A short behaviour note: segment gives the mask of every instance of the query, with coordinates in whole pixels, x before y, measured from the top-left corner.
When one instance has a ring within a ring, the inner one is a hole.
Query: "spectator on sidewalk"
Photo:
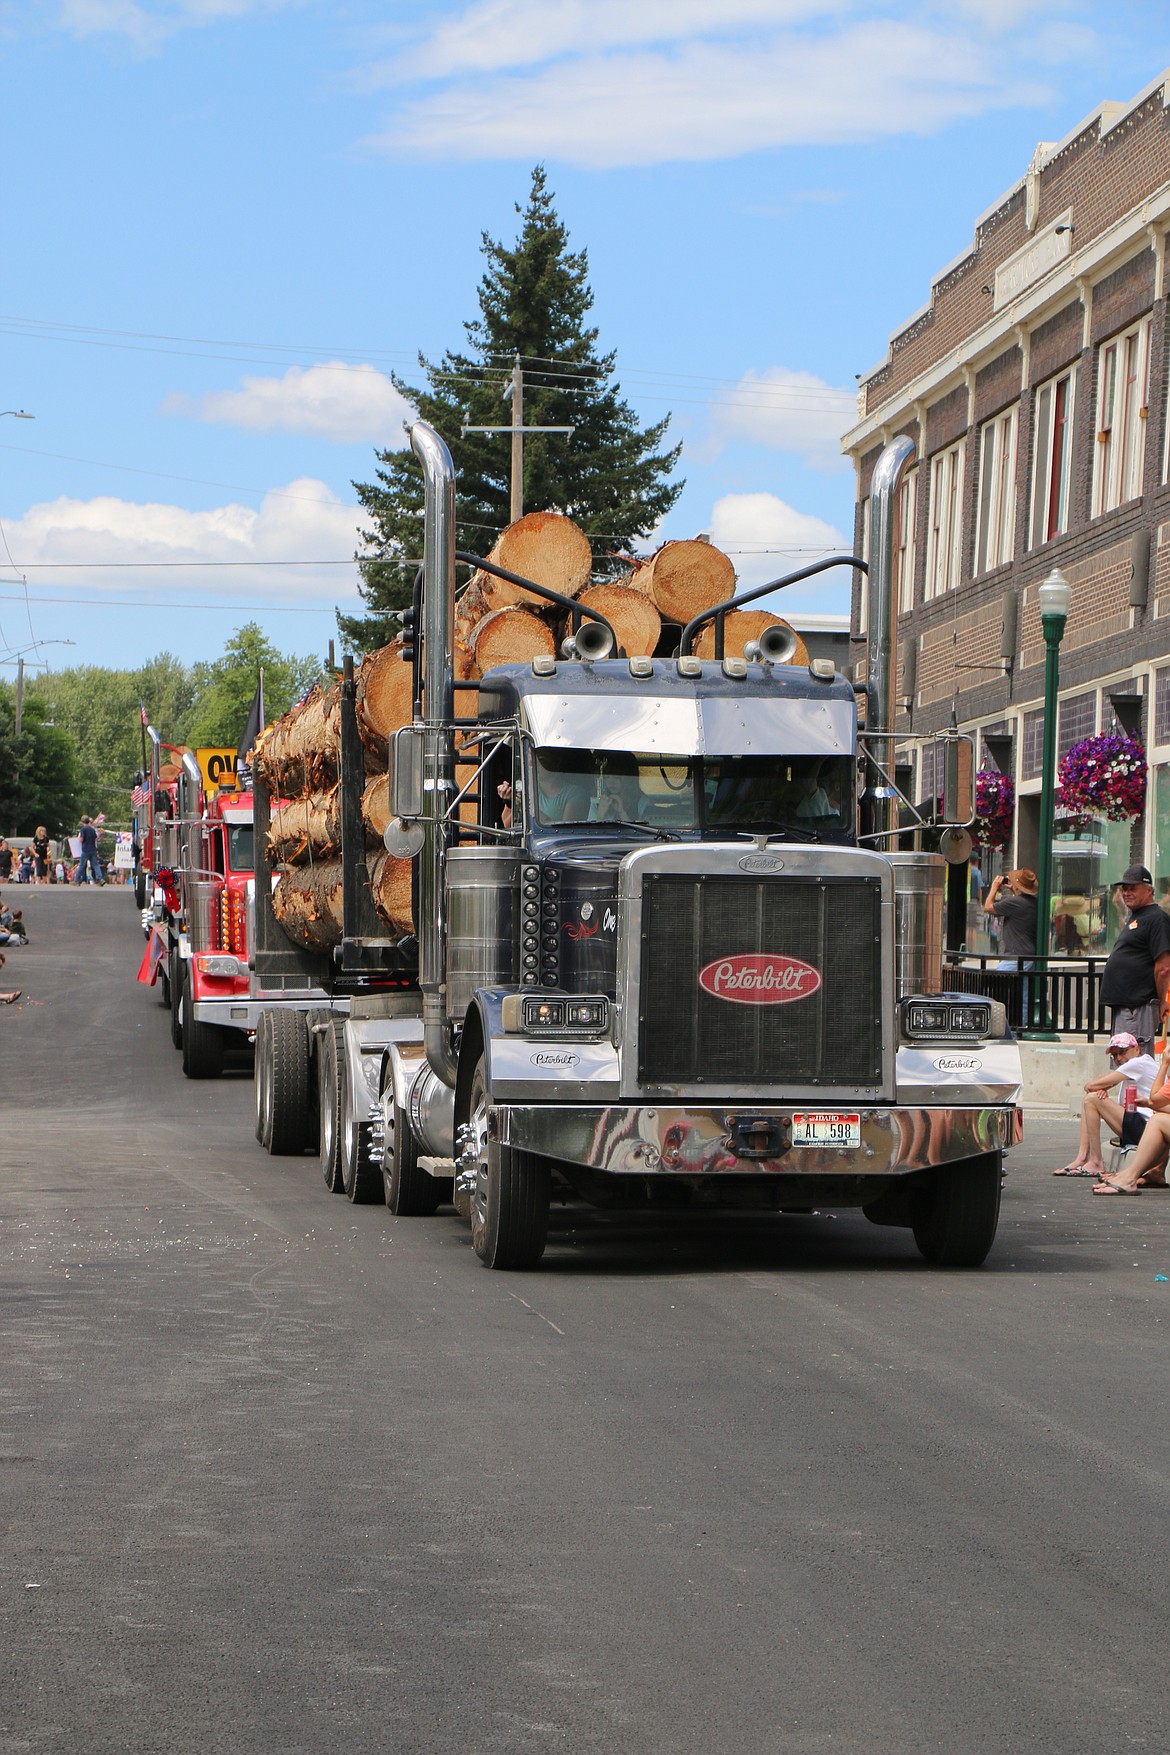
[[[1085,1083],[1081,1114],[1080,1139],[1077,1157],[1053,1173],[1058,1176],[1092,1176],[1101,1181],[1107,1175],[1101,1153],[1101,1127],[1103,1121],[1125,1146],[1135,1146],[1142,1137],[1144,1128],[1155,1109],[1170,1108],[1170,1090],[1163,1095],[1168,1057],[1164,1056],[1161,1067],[1150,1055],[1144,1053],[1132,1032],[1114,1034],[1107,1047],[1111,1071]],[[1129,1108],[1108,1093],[1116,1089],[1121,1097],[1126,1086],[1134,1088],[1133,1108]]]
[[[87,872],[93,873],[89,881],[100,886],[105,883],[97,857],[98,833],[90,816],[82,816],[79,835],[81,851],[76,873],[76,883],[84,884]]]
[[[11,881],[13,865],[13,852],[6,838],[0,837],[0,883]]]
[[[50,840],[46,827],[40,824],[35,831],[32,840],[32,846],[34,865],[34,882],[39,885],[47,884],[49,880],[50,850]]]
[[[1112,1031],[1133,1033],[1145,1054],[1151,1054],[1160,1016],[1165,1012],[1170,988],[1170,918],[1155,902],[1151,873],[1143,866],[1133,865],[1123,873],[1118,887],[1129,916],[1120,929],[1102,975],[1101,1002],[1112,1010]]]

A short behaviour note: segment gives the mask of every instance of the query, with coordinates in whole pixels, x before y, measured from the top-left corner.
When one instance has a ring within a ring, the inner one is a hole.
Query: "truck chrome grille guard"
[[[882,1077],[881,885],[875,878],[799,875],[755,879],[741,874],[646,874],[642,891],[637,1052],[637,1084],[650,1089],[742,1086],[819,1088],[880,1085]],[[813,988],[811,974],[798,978],[809,991],[790,1001],[764,989],[765,1000],[725,997],[741,981],[740,995],[755,996],[794,964],[815,971],[820,983]]]

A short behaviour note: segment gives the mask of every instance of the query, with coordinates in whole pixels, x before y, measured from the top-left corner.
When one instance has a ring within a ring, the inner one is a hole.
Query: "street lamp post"
[[[1051,1038],[1048,969],[1052,873],[1052,853],[1056,772],[1057,710],[1059,686],[1059,649],[1065,631],[1072,590],[1062,573],[1055,567],[1038,589],[1041,623],[1045,647],[1045,676],[1037,892],[1036,956],[1037,970],[1029,1013],[1035,1028],[1032,1034]]]

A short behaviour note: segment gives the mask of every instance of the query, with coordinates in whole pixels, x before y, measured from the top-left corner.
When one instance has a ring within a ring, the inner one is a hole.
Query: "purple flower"
[[[976,774],[975,791],[976,819],[971,828],[971,833],[976,840],[991,847],[1005,849],[1010,845],[1015,801],[1014,785],[1010,777],[992,769],[982,769]]]
[[[1144,807],[1147,784],[1145,749],[1132,738],[1118,735],[1106,735],[1084,739],[1072,745],[1060,763],[1058,775],[1058,805],[1065,813],[1075,816],[1096,816],[1122,822],[1138,816]]]

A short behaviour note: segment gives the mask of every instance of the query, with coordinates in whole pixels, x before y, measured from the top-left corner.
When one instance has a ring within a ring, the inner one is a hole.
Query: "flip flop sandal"
[[[1092,1191],[1093,1195],[1118,1196],[1138,1196],[1143,1192],[1140,1187],[1130,1187],[1118,1184],[1108,1179],[1104,1179],[1096,1185]]]
[[[0,1002],[10,1005],[21,999],[22,990],[18,990],[12,993],[0,995]]]
[[[1083,1166],[1066,1166],[1054,1171],[1053,1175],[1059,1177],[1096,1177],[1099,1173]]]

